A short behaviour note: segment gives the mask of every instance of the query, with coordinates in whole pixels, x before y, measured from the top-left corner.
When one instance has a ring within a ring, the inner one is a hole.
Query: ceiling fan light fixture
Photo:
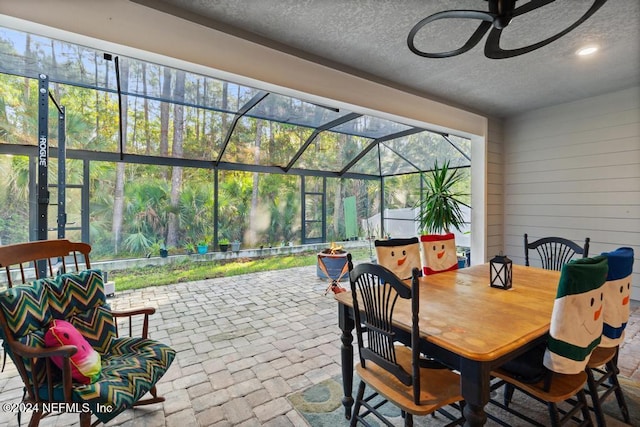
[[[577,55],[582,57],[586,56],[589,56],[595,54],[599,49],[599,47],[594,45],[587,45],[589,46],[584,46],[578,49],[575,53]]]

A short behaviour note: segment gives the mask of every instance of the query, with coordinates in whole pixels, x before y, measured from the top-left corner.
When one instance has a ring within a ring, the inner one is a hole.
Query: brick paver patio
[[[155,307],[157,311],[151,319],[150,337],[171,345],[177,352],[176,360],[157,386],[160,394],[166,397],[166,402],[126,411],[110,422],[108,426],[264,426],[282,427],[307,425],[285,397],[291,393],[304,389],[340,373],[340,344],[336,305],[331,294],[323,295],[328,282],[317,278],[315,266],[273,271],[119,292],[109,302],[115,310],[147,306]],[[640,303],[635,302],[619,361],[622,374],[640,382]],[[12,363],[8,359],[6,369],[0,376],[0,402],[18,402],[22,395],[22,384]],[[77,425],[78,416],[65,414],[46,418],[41,422],[41,426],[60,426]],[[0,425],[17,426],[18,422],[15,414],[0,412]],[[27,418],[23,415],[22,424],[28,424]]]

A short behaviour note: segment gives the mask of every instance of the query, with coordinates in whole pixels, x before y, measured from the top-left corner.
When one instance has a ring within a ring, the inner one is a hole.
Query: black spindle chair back
[[[570,240],[559,237],[547,237],[539,239],[533,242],[529,242],[528,238],[528,234],[524,234],[525,260],[525,265],[530,267],[529,251],[535,249],[539,256],[542,268],[549,270],[561,271],[563,265],[569,262],[576,255],[580,255],[584,258],[588,257],[590,237],[586,237],[584,247]]]

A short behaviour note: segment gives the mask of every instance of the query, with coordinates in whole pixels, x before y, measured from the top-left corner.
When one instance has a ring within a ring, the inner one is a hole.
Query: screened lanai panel
[[[116,94],[104,92],[97,96],[95,91],[82,87],[59,84],[55,84],[51,89],[59,105],[72,104],[76,108],[66,108],[65,123],[67,149],[79,149],[93,151],[118,151],[118,115]],[[37,145],[39,92],[37,80],[0,73],[0,103],[4,103],[2,110],[4,114],[0,114],[0,143],[14,144]],[[49,115],[49,145],[54,148],[58,146],[58,131],[59,115],[54,103],[49,100],[47,104]]]
[[[269,122],[269,130],[265,148],[261,150],[260,165],[279,166],[283,167],[287,165],[302,146],[312,135],[313,129],[300,126],[295,126],[277,122]]]
[[[464,157],[470,159],[471,157],[471,141],[470,139],[457,136],[453,135],[447,135],[445,138],[451,143],[453,147],[463,154]]]
[[[234,114],[252,99],[262,91],[257,89],[204,76],[160,65],[149,63],[126,57],[119,57],[120,65],[121,87],[122,93],[133,96],[160,100],[174,104],[178,104]],[[115,65],[110,66],[115,70]]]
[[[368,152],[351,167],[347,172],[368,175],[379,177],[380,175],[380,167],[379,150],[377,146]]]
[[[370,144],[371,139],[358,136],[326,131],[319,134],[307,148],[295,164],[294,167],[304,169],[310,169],[324,171],[339,172],[361,152],[366,147]]]
[[[30,206],[30,196],[28,188],[26,184],[29,179],[29,175],[30,163],[35,163],[35,161],[26,156],[18,155],[0,155],[0,200],[2,200],[2,209],[0,209],[0,229],[2,244],[9,244],[29,241],[30,234],[29,219],[29,211],[26,207]],[[0,140],[4,139],[3,138],[0,131]]]
[[[146,78],[149,79],[153,75],[157,75],[159,80],[157,85],[153,86],[151,96],[170,102],[182,103],[223,112],[235,113],[261,91],[257,89],[240,85],[188,72],[179,72],[172,68],[153,64],[151,76],[148,69]],[[139,89],[144,86],[138,83],[135,87],[130,84],[129,91],[138,96],[146,94]],[[184,74],[184,93],[176,89],[176,78],[182,78],[180,74]],[[130,58],[126,61],[143,64],[141,62]],[[167,80],[169,80],[169,90],[167,90]],[[142,77],[145,73],[138,73]]]
[[[450,167],[463,167],[471,165],[470,156],[470,142],[462,143],[465,139],[463,138],[457,138],[455,143],[450,142],[452,137],[424,131],[409,138],[416,138],[409,143],[398,140],[395,140],[384,143],[387,147],[395,152],[404,153],[419,170],[424,171],[428,171],[433,170],[436,160],[440,166],[448,159]]]
[[[173,157],[239,164],[243,170],[257,166],[279,166],[297,173],[303,169],[312,173],[339,172],[360,173],[376,177],[431,170],[437,157],[441,162],[449,160],[452,166],[468,166],[470,142],[462,138],[435,136],[418,128],[371,116],[365,116],[327,105],[321,105],[194,73],[19,31],[0,27],[0,84],[5,84],[4,78],[19,76],[33,79],[30,87],[35,88],[39,74],[45,73],[50,80],[49,90],[67,110],[67,124],[74,125],[68,132],[68,148],[113,152],[123,147],[125,153],[164,157]],[[29,89],[30,95],[20,110],[7,106],[5,118],[0,117],[0,126],[9,131],[1,143],[36,143],[37,91]],[[50,109],[50,139],[55,142],[55,112]],[[19,78],[11,97],[23,97]],[[120,142],[118,124],[123,124],[126,137]],[[121,98],[125,100],[124,111],[118,111]],[[424,140],[406,136],[418,132]],[[126,111],[125,120],[118,120]]]
[[[228,82],[164,66],[119,56],[121,85],[121,90],[123,94],[139,97],[160,100],[174,104],[178,104],[234,114],[261,91],[257,89]],[[110,66],[115,70],[115,65]]]
[[[34,118],[36,107],[29,108],[20,104],[20,100],[24,100],[24,104],[30,104],[37,101],[37,81],[23,78],[14,75],[0,74],[0,143],[7,144],[14,144],[37,145],[38,120]],[[49,137],[52,140],[58,137],[54,134]],[[29,99],[25,99],[28,95]]]
[[[389,135],[410,129],[410,126],[387,120],[371,116],[364,115],[332,128],[332,131],[355,135],[375,139],[381,138]]]
[[[289,124],[258,119],[244,115],[237,123],[222,156],[221,161],[225,162],[269,166],[286,166],[289,162],[312,133],[313,129]]]
[[[420,174],[412,174],[408,175],[403,175],[387,177],[384,180],[384,208],[390,210],[385,217],[402,221],[415,219],[415,213],[412,211],[419,205],[420,199],[420,182],[421,178]],[[408,210],[410,212],[392,212],[397,209]]]
[[[157,156],[169,156],[199,160],[216,160],[222,148],[227,133],[233,121],[233,114],[188,106],[165,103],[157,100],[128,96],[127,101],[128,108],[127,137],[124,146],[124,153]],[[118,144],[113,144],[113,149],[104,151],[118,150]],[[162,118],[163,107],[167,118]],[[116,128],[114,142],[118,141]],[[175,132],[181,129],[185,131]]]
[[[36,78],[43,73],[47,75],[50,81],[109,91],[117,91],[115,55],[82,46],[7,28],[0,27],[0,72]],[[134,96],[145,97],[235,113],[257,93],[257,89],[196,74],[184,72],[185,78],[184,94],[175,90],[177,73],[176,69],[131,58],[118,56],[122,93]]]
[[[470,166],[470,159],[471,141],[465,138],[450,136],[446,136],[426,131],[417,133],[388,140],[381,141],[347,171],[351,173],[365,174],[379,176],[389,176],[406,174],[432,170],[436,160],[441,164],[448,159],[451,167],[461,167]]]
[[[11,29],[0,27],[0,72],[36,78],[43,73],[47,74],[52,81],[63,82],[73,82],[78,85],[90,87],[116,90],[115,68],[112,63],[104,58],[103,53],[85,47]]]
[[[350,111],[334,109],[320,105],[314,104],[290,97],[273,93],[270,93],[246,114],[249,116],[267,119],[285,123],[314,128],[319,127],[324,124],[351,113]]]
[[[372,149],[347,171],[347,172],[378,176],[397,175],[420,172],[419,168],[412,162],[410,153],[405,157],[401,151],[399,152],[392,149],[386,143],[382,142]],[[409,137],[399,138],[405,142]],[[398,145],[398,139],[392,141]]]
[[[414,139],[415,135],[411,136],[381,143],[379,146],[380,153],[381,175],[385,176],[390,175],[396,175],[420,172],[415,162],[417,152],[421,155],[425,154],[419,153],[421,149],[420,140]]]

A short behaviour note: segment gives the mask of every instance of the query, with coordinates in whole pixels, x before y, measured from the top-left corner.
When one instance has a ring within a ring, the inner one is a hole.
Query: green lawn
[[[138,289],[151,286],[159,286],[183,282],[238,275],[255,272],[284,269],[303,266],[315,265],[317,261],[317,252],[305,253],[281,256],[239,259],[231,261],[188,261],[158,266],[141,267],[132,269],[109,271],[109,280],[115,280],[117,290]],[[355,260],[370,260],[369,248],[359,248],[350,251]]]

